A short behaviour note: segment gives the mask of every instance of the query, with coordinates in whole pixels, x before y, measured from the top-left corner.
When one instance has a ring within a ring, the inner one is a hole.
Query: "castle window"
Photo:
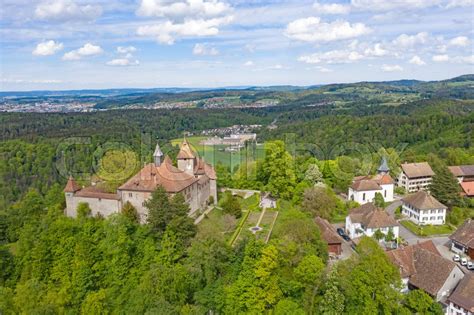
[[[134,195],[131,193],[129,193],[129,197],[132,197]]]

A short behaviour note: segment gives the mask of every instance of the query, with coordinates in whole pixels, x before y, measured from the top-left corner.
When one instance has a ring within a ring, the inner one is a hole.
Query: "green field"
[[[230,166],[231,171],[243,162],[248,161],[252,161],[263,158],[264,154],[263,145],[258,145],[255,147],[244,148],[238,152],[230,152],[224,151],[226,146],[220,145],[209,146],[200,144],[201,141],[206,139],[208,137],[196,136],[186,138],[191,145],[194,151],[198,152],[199,156],[204,158],[206,162],[211,163],[213,166],[219,162],[226,166]],[[175,146],[180,144],[184,140],[181,138],[171,140],[171,144]]]
[[[420,236],[443,235],[445,235],[453,233],[454,229],[449,225],[431,225],[419,226],[412,222],[412,221],[407,220],[403,220],[399,222],[413,233]]]

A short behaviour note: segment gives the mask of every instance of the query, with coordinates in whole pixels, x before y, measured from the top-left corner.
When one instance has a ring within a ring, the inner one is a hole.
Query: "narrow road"
[[[413,233],[406,228],[402,225],[400,223],[399,228],[399,233],[400,237],[401,237],[411,245],[411,244],[415,244],[419,241],[427,240],[424,238],[422,238]],[[385,208],[385,209],[389,215],[395,218],[395,210],[403,203],[399,200],[392,202],[388,207]]]

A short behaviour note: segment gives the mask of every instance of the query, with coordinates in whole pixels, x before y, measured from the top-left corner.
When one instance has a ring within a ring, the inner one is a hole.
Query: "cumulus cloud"
[[[231,10],[231,8],[228,4],[215,0],[208,1],[204,0],[171,1],[161,0],[142,0],[136,13],[141,16],[152,17],[175,17],[179,18],[191,16],[198,18],[210,18],[219,16]]]
[[[214,56],[219,54],[219,52],[215,47],[211,47],[205,44],[197,43],[195,45],[193,49],[193,54],[196,55],[207,55]]]
[[[39,56],[45,56],[52,55],[59,51],[63,49],[63,44],[58,42],[56,42],[53,40],[48,40],[50,41],[45,41],[38,44],[31,54]]]
[[[91,56],[101,54],[104,50],[99,46],[94,45],[90,43],[86,43],[83,47],[79,48],[80,49],[73,50],[64,54],[62,59],[68,61],[81,59],[83,57]]]
[[[137,34],[141,36],[147,36],[156,38],[157,41],[164,44],[174,44],[176,36],[213,36],[219,34],[219,26],[232,22],[232,16],[210,19],[206,20],[204,19],[192,20],[187,20],[182,23],[176,23],[169,21],[153,25],[144,26],[138,27]]]
[[[387,72],[396,72],[401,71],[404,69],[401,66],[397,65],[391,65],[383,64],[381,68],[382,71]]]
[[[335,3],[327,4],[321,4],[318,2],[313,3],[313,8],[320,14],[348,14],[350,11],[350,6],[348,5],[344,5]]]
[[[457,46],[464,47],[468,45],[469,43],[469,39],[465,36],[459,36],[450,40],[449,44],[453,46]]]
[[[374,48],[369,48],[365,49],[364,54],[367,56],[371,56],[378,57],[385,56],[389,54],[389,51],[385,49],[383,49],[381,44],[379,43],[376,44],[372,47]]]
[[[298,19],[288,24],[286,28],[285,35],[293,39],[309,42],[326,42],[347,39],[353,38],[367,34],[371,31],[368,27],[361,23],[350,24],[349,22],[342,20],[338,20],[328,23],[322,22],[319,17],[309,17],[307,18]]]
[[[249,60],[250,61],[246,61],[243,65],[247,67],[250,67],[255,65],[254,62]]]
[[[124,46],[119,46],[116,48],[116,52],[120,54],[126,54],[135,52],[137,50],[134,46],[130,46],[122,47]]]
[[[419,66],[426,65],[426,63],[418,56],[416,55],[412,57],[409,61],[410,64],[414,64]]]
[[[363,59],[365,56],[356,51],[332,50],[334,51],[330,51],[322,53],[316,53],[308,55],[299,56],[298,61],[299,61],[311,64],[315,64],[324,63],[330,64],[351,63]]]
[[[218,28],[231,22],[233,18],[231,14],[232,8],[226,3],[216,0],[195,0],[179,1],[157,0],[142,0],[136,13],[140,16],[151,17],[157,17],[165,19],[157,24],[142,26],[137,29],[137,34],[143,36],[154,37],[159,43],[168,44],[173,44],[177,37],[208,36],[215,36],[220,32]]]
[[[449,61],[449,56],[445,54],[441,55],[434,55],[432,58],[433,61],[438,62],[444,62]]]
[[[106,64],[110,66],[135,66],[139,65],[139,61],[137,60],[133,60],[129,58],[116,58],[118,59],[114,59],[107,62]]]
[[[470,56],[461,57],[457,57],[455,60],[455,61],[463,63],[472,64],[474,64],[474,55],[470,55]]]
[[[434,6],[440,4],[442,0],[395,0],[391,1],[383,0],[351,0],[351,5],[355,8],[366,11],[387,11],[399,9],[407,10],[412,9],[420,9]],[[465,1],[467,0],[460,0]]]
[[[421,32],[414,35],[410,35],[404,34],[399,35],[393,42],[394,45],[406,48],[414,47],[416,45],[421,44],[425,44],[428,40],[430,35],[426,32]]]
[[[35,11],[35,18],[42,20],[56,20],[60,21],[69,20],[93,20],[97,18],[102,14],[102,10],[101,6],[97,5],[80,5],[76,4],[73,0],[49,0],[40,3],[36,6]]]
[[[470,7],[474,6],[474,0],[450,0],[446,6],[446,8],[464,7]]]

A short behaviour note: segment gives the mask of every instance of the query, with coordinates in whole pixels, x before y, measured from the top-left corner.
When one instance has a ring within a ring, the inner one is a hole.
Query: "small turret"
[[[383,174],[384,175],[389,173],[390,172],[390,168],[389,168],[387,160],[385,156],[383,156],[381,162],[381,163],[377,171],[379,174]]]
[[[66,185],[63,191],[66,193],[74,193],[77,191],[81,189],[81,188],[75,181],[72,176],[70,176]]]
[[[155,166],[160,166],[162,161],[163,155],[163,153],[160,148],[159,144],[157,144],[153,155]]]

